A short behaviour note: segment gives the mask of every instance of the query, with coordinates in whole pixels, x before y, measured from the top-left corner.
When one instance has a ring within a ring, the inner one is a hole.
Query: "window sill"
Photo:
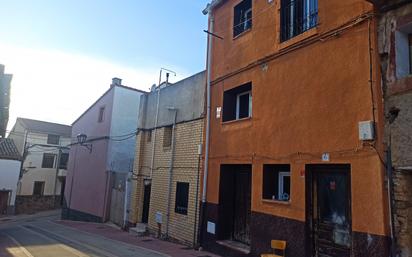
[[[253,28],[250,28],[233,37],[233,40],[235,40],[249,33],[252,29]]]
[[[291,203],[290,199],[289,201],[271,200],[267,199],[262,199],[263,204],[264,203],[271,204],[289,205],[291,204]]]
[[[249,117],[245,118],[239,119],[227,121],[222,122],[224,121],[221,122],[222,125],[226,125],[235,123],[239,122],[248,121],[252,119],[252,117]]]
[[[300,42],[306,39],[316,35],[318,34],[318,27],[316,26],[294,37],[282,42],[279,42],[279,50],[282,50]]]

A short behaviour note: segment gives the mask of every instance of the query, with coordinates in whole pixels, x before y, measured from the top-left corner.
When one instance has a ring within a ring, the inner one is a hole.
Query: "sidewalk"
[[[182,245],[160,240],[152,237],[138,237],[130,234],[121,230],[108,225],[104,224],[81,222],[69,221],[64,220],[60,221],[55,221],[56,223],[70,227],[70,228],[97,235],[110,239],[141,247],[152,250],[169,255],[172,257],[220,257],[220,256],[210,253],[203,251],[197,251]]]

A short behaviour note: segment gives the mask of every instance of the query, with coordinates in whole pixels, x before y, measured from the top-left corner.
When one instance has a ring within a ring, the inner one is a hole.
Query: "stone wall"
[[[396,6],[396,1],[388,1],[394,8],[380,15],[379,26],[379,51],[381,58],[381,65],[384,97],[386,122],[385,137],[386,144],[391,150],[392,165],[394,169],[393,178],[393,212],[394,218],[395,236],[397,247],[397,256],[404,257],[412,256],[412,150],[412,75],[400,76],[397,69],[408,70],[409,67],[401,67],[398,58],[406,58],[399,55],[399,42],[397,33],[412,33],[412,31],[407,31],[408,24],[412,24],[412,4],[402,5]]]
[[[32,214],[36,212],[56,209],[61,208],[60,200],[60,196],[18,196],[16,197],[15,208],[15,213],[18,214]]]

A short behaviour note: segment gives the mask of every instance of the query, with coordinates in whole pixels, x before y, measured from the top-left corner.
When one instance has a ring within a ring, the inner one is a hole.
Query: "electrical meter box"
[[[374,132],[374,122],[372,121],[363,121],[359,122],[359,139],[364,141],[369,140],[374,140],[375,137]]]

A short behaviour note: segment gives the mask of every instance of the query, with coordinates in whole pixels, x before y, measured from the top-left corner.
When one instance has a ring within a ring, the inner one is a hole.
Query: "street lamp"
[[[82,133],[80,134],[78,134],[77,137],[78,143],[82,146],[86,147],[89,151],[91,154],[92,150],[92,144],[88,143],[86,143],[87,139],[87,135]]]

